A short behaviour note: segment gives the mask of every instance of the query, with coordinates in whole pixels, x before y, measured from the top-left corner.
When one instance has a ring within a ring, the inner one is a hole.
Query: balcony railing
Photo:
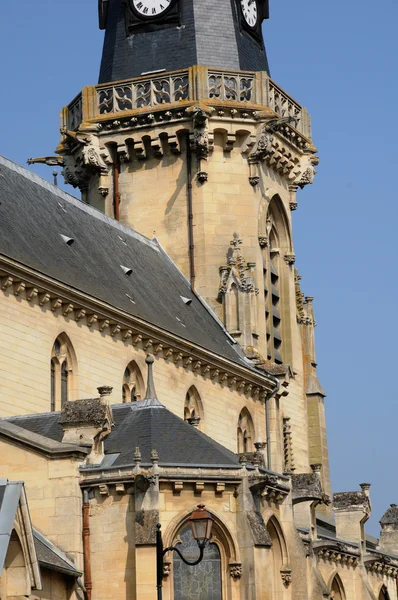
[[[97,87],[97,107],[100,115],[120,112],[148,107],[155,107],[163,104],[174,103],[189,99],[189,72],[174,74],[155,78],[147,77],[129,82],[108,86],[101,86]]]
[[[82,94],[78,95],[66,109],[64,120],[69,130],[76,130],[83,121],[101,120],[111,115],[120,116],[125,112],[170,106],[172,109],[177,104],[187,105],[195,101],[210,100],[216,104],[225,104],[238,107],[243,104],[260,111],[262,107],[268,107],[282,117],[294,117],[297,123],[296,128],[307,137],[311,136],[309,115],[307,111],[263,72],[225,72],[221,70],[202,67],[193,67],[184,71],[149,75],[112,84],[103,84],[93,87],[84,88]]]

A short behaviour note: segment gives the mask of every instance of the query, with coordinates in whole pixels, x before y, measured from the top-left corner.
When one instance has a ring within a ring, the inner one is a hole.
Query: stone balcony
[[[232,115],[237,114],[241,116],[247,114],[241,110],[247,107],[248,112],[262,111],[266,108],[270,109],[270,116],[295,118],[295,129],[307,139],[311,139],[311,127],[309,114],[304,108],[283,90],[264,72],[224,71],[200,66],[196,66],[185,70],[179,71],[147,74],[140,77],[113,83],[87,87],[62,111],[62,127],[72,131],[78,130],[81,125],[96,123],[100,126],[106,122],[128,117],[134,118],[149,112],[156,113],[160,110],[167,115],[167,107],[183,109],[198,103],[210,104],[216,108],[229,108]]]

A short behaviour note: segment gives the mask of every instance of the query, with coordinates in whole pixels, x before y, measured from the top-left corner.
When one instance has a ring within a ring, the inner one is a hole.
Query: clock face
[[[132,0],[132,4],[134,8],[136,13],[141,17],[147,18],[151,18],[158,17],[168,10],[173,0]]]
[[[258,18],[258,13],[257,4],[256,0],[240,0],[243,16],[246,22],[251,28],[255,28],[257,26]]]

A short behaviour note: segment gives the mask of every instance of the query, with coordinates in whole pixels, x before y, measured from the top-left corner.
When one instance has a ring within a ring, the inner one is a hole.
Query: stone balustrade
[[[110,117],[115,118],[129,112],[145,112],[145,109],[153,109],[179,106],[186,107],[197,101],[209,101],[216,106],[241,107],[245,105],[260,112],[265,106],[281,117],[288,117],[296,119],[296,129],[308,138],[311,138],[310,119],[306,110],[283,90],[264,72],[225,71],[199,66],[180,71],[148,74],[137,78],[113,83],[87,87],[64,109],[63,126],[72,131],[77,130],[83,121],[102,121]]]

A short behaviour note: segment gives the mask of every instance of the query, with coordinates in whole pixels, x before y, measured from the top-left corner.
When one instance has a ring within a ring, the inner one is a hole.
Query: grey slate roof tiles
[[[60,549],[55,546],[46,538],[37,531],[33,531],[35,545],[37,556],[40,566],[46,568],[64,573],[78,578],[82,573],[78,571],[76,567],[65,555]]]
[[[157,243],[146,238],[64,192],[35,175],[0,156],[0,254],[135,317],[160,328],[228,360],[249,368],[252,366],[218,320],[192,291],[189,283]],[[66,244],[62,236],[72,237],[75,242],[71,245]],[[131,267],[132,275],[126,275],[120,265]],[[182,300],[181,296],[193,301],[188,305]]]
[[[235,454],[181,419],[158,402],[154,400],[144,400],[136,403],[116,405],[112,407],[115,426],[110,434],[104,441],[106,455],[111,455],[115,458],[111,462],[112,468],[134,464],[134,453],[139,446],[142,457],[142,464],[150,464],[151,452],[154,448],[158,452],[160,465],[177,465],[240,468],[240,464]],[[59,422],[61,413],[57,412],[35,415],[7,418],[6,421],[35,433],[48,436],[52,440],[61,441],[63,433],[62,427]]]

